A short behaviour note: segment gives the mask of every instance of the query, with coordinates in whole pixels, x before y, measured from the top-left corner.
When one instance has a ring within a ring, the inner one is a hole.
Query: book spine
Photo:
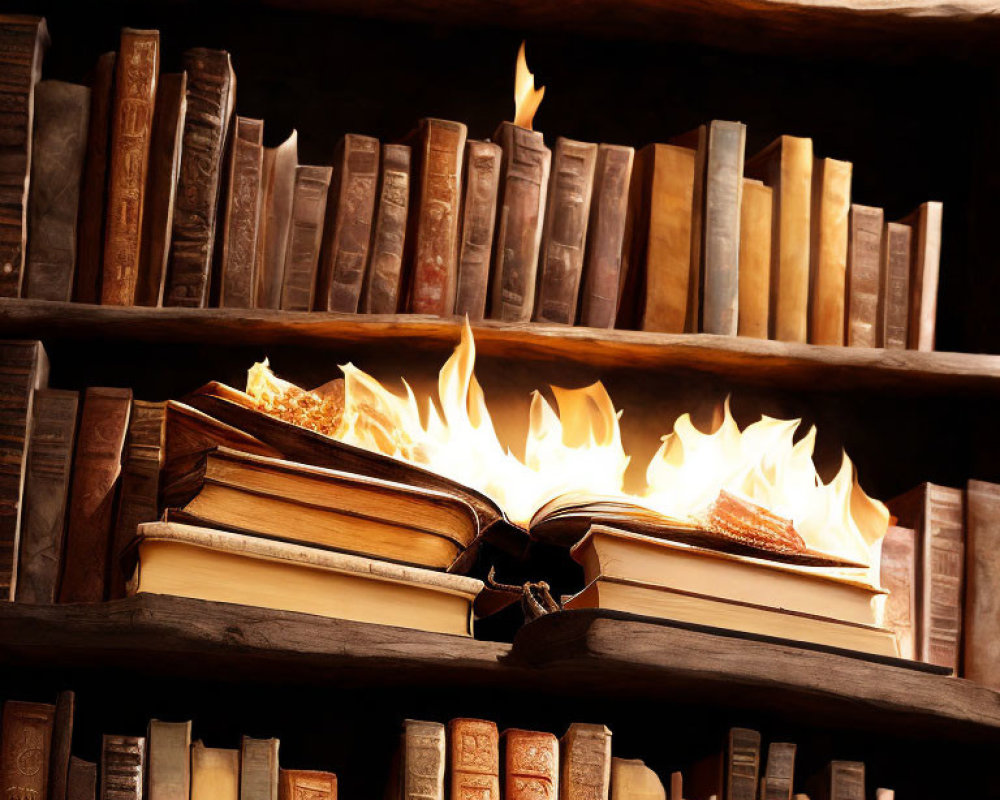
[[[378,192],[378,201],[370,251],[370,264],[366,275],[363,302],[364,313],[381,314],[394,314],[399,310],[402,276],[402,266],[406,234],[410,187],[411,150],[408,145],[387,144],[382,146],[381,168]]]
[[[72,294],[76,257],[77,225],[80,191],[90,109],[90,89],[84,86],[56,81],[41,81],[35,89],[35,119],[29,215],[31,234],[23,296],[36,299],[70,301]]]
[[[227,198],[222,237],[222,255],[220,267],[218,307],[251,308],[254,302],[257,230],[260,213],[264,122],[260,120],[237,116],[234,124],[233,139],[229,155]]]
[[[848,252],[848,226],[851,192],[852,163],[828,158],[816,160],[813,171],[810,254],[809,343],[827,345],[844,345],[845,332],[845,287]]]
[[[877,346],[894,349],[903,349],[907,347],[908,331],[909,275],[911,256],[912,229],[908,225],[890,222],[885,224],[882,245],[880,292],[878,311]]]
[[[444,726],[440,723],[411,720],[405,720],[404,727],[402,749],[402,788],[400,800],[444,800],[445,787],[446,739]]]
[[[196,48],[184,53],[183,64],[187,74],[187,111],[183,133],[180,168],[174,212],[168,283],[165,301],[167,306],[205,307],[208,299],[218,203],[221,181],[221,164],[234,102],[235,82],[228,52]]]
[[[611,763],[611,733],[605,726],[573,723],[563,738],[561,745],[562,755],[558,797],[562,800],[608,800],[610,785]]]
[[[0,777],[5,798],[47,798],[49,767],[55,711],[54,705],[30,703],[9,700],[3,704],[2,722],[0,726]]]
[[[651,144],[641,149],[634,154],[626,211],[626,219],[617,297],[616,328],[638,328],[640,298],[645,292],[644,266],[648,251],[649,217],[648,211],[651,193],[651,178],[655,147]]]
[[[859,762],[835,761],[830,763],[829,772],[829,800],[865,800],[865,771],[864,764]]]
[[[279,741],[275,739],[260,740],[244,736],[242,741],[240,783],[240,800],[278,800],[278,755]]]
[[[149,725],[148,740],[148,772],[147,791],[149,800],[190,800],[190,766],[191,722],[169,723],[151,719]]]
[[[794,765],[797,746],[793,743],[771,742],[768,747],[766,770],[761,783],[760,800],[791,800],[792,796],[794,780]]]
[[[240,751],[235,749],[205,748],[201,741],[195,741],[190,748],[191,774],[191,800],[238,800],[240,788]]]
[[[917,659],[916,630],[917,612],[916,608],[917,566],[915,530],[903,527],[890,526],[882,542],[880,566],[880,585],[890,593],[885,601],[885,625],[896,634],[900,657],[913,660]]]
[[[113,305],[131,305],[135,302],[141,253],[141,239],[156,89],[159,71],[159,33],[125,28],[122,33],[115,86],[109,170],[108,199],[101,294],[101,303]]]
[[[75,695],[73,691],[61,691],[58,695],[55,708],[49,767],[49,800],[66,800],[68,792],[68,784],[74,723]]]
[[[84,761],[72,755],[70,762],[67,785],[67,800],[95,800],[97,793],[97,783],[98,771],[96,763]]]
[[[879,298],[879,281],[881,240],[883,224],[883,209],[852,204],[850,213],[849,228],[848,262],[846,280],[845,341],[847,346],[866,347],[875,347],[877,343],[876,329]]]
[[[328,193],[332,175],[332,167],[298,166],[296,172],[293,203],[288,236],[283,274],[281,309],[288,311],[312,311],[317,269]]]
[[[964,547],[964,494],[962,490],[928,484],[925,502],[924,521],[921,545],[922,594],[919,600],[921,607],[921,659],[926,662],[950,668],[958,675],[962,620],[962,607],[965,558]]]
[[[769,317],[773,192],[772,188],[752,179],[745,179],[741,207],[738,302],[738,335],[762,339],[767,339],[769,334]]]
[[[573,324],[576,319],[597,153],[597,145],[560,138],[556,142],[553,167],[551,171],[539,266],[538,293],[533,318],[537,321]]]
[[[256,268],[257,282],[255,307],[275,309],[280,308],[282,282],[289,228],[294,197],[295,173],[298,164],[297,131],[293,130],[288,139],[276,148],[264,148],[262,167],[262,195],[256,252]]]
[[[986,686],[1000,689],[1000,570],[1000,562],[995,555],[1000,552],[1000,485],[978,481],[968,481],[966,493],[966,578],[963,663],[964,677]]]
[[[726,772],[726,800],[757,800],[761,739],[759,732],[746,729],[734,728],[729,732],[728,757]]]
[[[100,794],[99,800],[142,800],[144,786],[143,781],[146,758],[146,740],[142,737],[104,735],[102,748]]]
[[[335,774],[326,772],[281,769],[279,773],[279,800],[337,800],[337,779]]]
[[[499,740],[496,725],[488,721],[469,719],[455,719],[450,722],[448,727],[450,756],[451,800],[467,800],[470,796],[482,800],[500,800],[499,773]]]
[[[555,800],[558,796],[559,748],[556,737],[548,733],[519,730],[509,730],[504,732],[505,752],[504,767],[505,785],[504,797],[508,800]]]
[[[502,150],[496,143],[471,140],[466,144],[466,178],[464,190],[460,244],[458,260],[455,314],[468,316],[471,321],[480,321],[485,317],[487,296],[489,285],[489,272],[495,226]]]
[[[936,318],[943,208],[941,202],[929,202],[923,204],[917,212],[911,271],[910,292],[909,345],[911,349],[933,351],[935,347]]]

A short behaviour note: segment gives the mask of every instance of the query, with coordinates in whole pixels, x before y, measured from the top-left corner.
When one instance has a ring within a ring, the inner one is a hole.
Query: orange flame
[[[515,104],[515,111],[514,124],[521,127],[531,130],[535,114],[544,96],[545,86],[537,90],[534,87],[534,75],[529,71],[526,61],[525,42],[522,41],[518,53],[515,74],[515,88],[514,92]]]

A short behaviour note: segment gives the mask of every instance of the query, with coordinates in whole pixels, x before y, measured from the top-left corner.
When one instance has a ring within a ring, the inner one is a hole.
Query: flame
[[[526,61],[525,42],[522,41],[518,53],[515,74],[515,111],[514,124],[521,127],[531,130],[534,117],[544,96],[545,86],[537,90],[534,87],[534,75],[529,71]]]

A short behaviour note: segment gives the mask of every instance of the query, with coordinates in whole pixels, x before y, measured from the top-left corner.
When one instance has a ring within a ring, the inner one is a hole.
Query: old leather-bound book
[[[912,226],[909,323],[909,349],[932,351],[935,347],[936,316],[941,244],[943,206],[941,202],[931,201],[922,204],[901,222]]]
[[[5,798],[47,798],[49,767],[55,710],[54,705],[7,700],[3,705],[2,724],[0,728],[0,776]]]
[[[918,658],[916,645],[917,601],[917,556],[915,530],[891,525],[882,542],[880,565],[880,585],[890,593],[885,602],[885,626],[895,633],[899,647],[900,657],[913,660]]]
[[[850,212],[845,304],[845,342],[846,346],[873,347],[877,346],[877,322],[879,298],[879,282],[883,221],[883,209],[852,204]]]
[[[102,743],[100,790],[99,800],[142,800],[146,759],[146,739],[141,737],[109,735],[105,734]]]
[[[107,210],[101,291],[101,303],[108,305],[131,305],[135,303],[142,249],[143,220],[156,91],[159,72],[159,31],[124,28],[122,32],[115,85],[112,119]]]
[[[439,723],[415,720],[404,720],[400,746],[398,787],[400,800],[444,800],[445,786],[446,742],[445,726]]]
[[[613,328],[617,312],[619,277],[622,263],[627,205],[635,149],[626,146],[599,144],[590,212],[579,323],[584,326],[602,328]]]
[[[143,219],[142,251],[135,305],[162,306],[172,230],[174,209],[179,172],[182,139],[187,107],[187,73],[161,74],[157,89],[153,124],[145,209]]]
[[[381,152],[381,166],[369,259],[362,298],[362,309],[365,313],[382,314],[395,314],[399,309],[403,275],[402,269],[410,191],[410,172],[411,150],[407,145],[383,144]]]
[[[31,186],[29,198],[29,218],[31,234],[29,241],[27,272],[23,292],[28,298],[67,301],[71,300],[75,271],[79,202],[90,109],[90,89],[84,86],[58,81],[42,81],[36,86]]]
[[[723,751],[708,757],[697,763],[691,771],[691,779],[686,790],[693,798],[708,798],[713,795],[722,800],[757,800],[760,759],[761,739],[759,732],[750,729],[732,728],[728,734]]]
[[[75,695],[73,691],[60,691],[56,701],[49,761],[48,796],[51,800],[66,800],[67,796],[72,744],[75,706]]]
[[[966,583],[964,624],[963,673],[964,677],[995,689],[1000,687],[1000,557],[1000,485],[971,479],[966,488]]]
[[[509,729],[503,732],[504,758],[504,797],[508,800],[557,800],[559,792],[559,744],[557,738],[550,733],[515,729]]]
[[[116,52],[107,52],[100,56],[94,68],[91,80],[91,103],[79,210],[76,273],[73,299],[78,302],[97,303],[101,296],[100,283],[103,266],[103,248],[107,202],[107,175],[116,56]]]
[[[752,179],[744,179],[741,209],[739,273],[738,335],[762,339],[767,339],[769,335],[770,284],[773,189],[762,182]]]
[[[98,768],[96,763],[86,761],[71,755],[69,771],[66,800],[95,800],[97,793]]]
[[[576,141],[561,137],[556,140],[547,198],[547,204],[539,264],[538,290],[533,317],[536,321],[554,322],[573,325],[576,320],[597,154],[597,144]]]
[[[329,772],[306,770],[294,770],[280,769],[279,774],[279,800],[337,800],[337,778],[335,774]]]
[[[411,205],[409,212],[404,263],[409,271],[407,307],[412,313],[448,315],[454,311],[457,274],[459,219],[467,127],[461,123],[425,117],[405,141],[412,149]]]
[[[191,722],[170,723],[157,720],[150,720],[148,728],[148,768],[147,795],[150,800],[189,800],[191,777],[190,766]]]
[[[911,256],[912,228],[905,224],[889,222],[884,227],[881,251],[880,292],[877,315],[876,345],[880,347],[895,349],[906,349],[908,342],[909,286]]]
[[[221,236],[222,241],[218,280],[218,307],[253,308],[256,285],[256,251],[260,213],[264,122],[260,120],[237,116],[234,123],[227,172],[228,183],[225,194],[225,208]]]
[[[611,800],[666,800],[666,791],[658,776],[642,760],[634,759],[612,758],[610,793]]]
[[[195,741],[191,748],[191,800],[239,800],[240,780],[240,749],[206,748],[201,741]]]
[[[500,796],[499,773],[499,739],[496,724],[490,721],[474,719],[459,718],[449,721],[448,728],[450,779],[450,800],[465,800],[471,796],[482,800],[498,800]]]
[[[862,762],[840,761],[831,761],[820,775],[818,779],[814,781],[814,788],[810,795],[815,800],[864,800],[866,796],[865,791],[865,766]]]
[[[497,199],[502,151],[498,144],[486,141],[470,140],[466,144],[465,167],[466,175],[463,193],[455,307],[455,315],[467,316],[472,321],[482,320],[486,314],[486,304],[490,280],[489,274],[496,218]]]
[[[132,390],[112,388],[88,388],[85,392],[73,469],[62,581],[59,596],[60,602],[98,602],[106,598],[107,561],[112,531],[112,511],[120,474],[122,453],[129,421],[132,402]]]
[[[810,251],[809,341],[814,344],[843,345],[845,325],[845,287],[848,252],[848,224],[851,201],[852,163],[830,158],[816,158],[813,168]]]
[[[746,163],[746,176],[764,181],[773,191],[770,327],[771,338],[784,341],[806,342],[808,338],[807,318],[808,314],[812,176],[813,166],[812,139],[787,136],[780,137]]]
[[[255,739],[244,735],[241,747],[240,800],[278,800],[278,759],[279,739]]]
[[[17,601],[42,604],[56,602],[65,533],[67,501],[77,422],[79,392],[43,389],[35,392],[32,428],[28,450],[22,518],[22,526],[16,595]]]
[[[316,278],[328,192],[332,174],[332,167],[302,166],[296,168],[293,205],[285,255],[281,301],[281,309],[288,311],[312,311],[315,292]]]
[[[319,265],[319,279],[315,304],[316,310],[355,313],[359,310],[369,248],[379,169],[379,141],[373,137],[347,134],[338,142],[327,203]]]
[[[761,781],[760,800],[791,800],[793,791],[795,758],[797,749],[795,743],[772,742],[768,745],[766,766]]]
[[[0,297],[19,297],[21,293],[26,257],[29,179],[32,171],[32,149],[35,87],[40,77],[44,51],[50,42],[45,18],[23,15],[0,14],[0,98],[4,115],[0,124]]]
[[[183,134],[180,171],[175,203],[167,288],[164,303],[168,306],[205,307],[208,301],[211,263],[214,250],[217,211],[221,182],[222,159],[235,99],[235,80],[229,54],[225,51],[196,48],[184,52],[183,66],[187,73],[187,111]]]
[[[255,308],[280,309],[282,280],[284,271],[286,248],[293,205],[296,169],[298,165],[297,131],[293,130],[287,139],[278,146],[264,148],[262,166],[262,194],[256,251],[256,289]]]
[[[611,731],[602,725],[583,723],[572,723],[560,741],[561,767],[559,786],[559,800],[608,800],[610,787],[611,763]]]

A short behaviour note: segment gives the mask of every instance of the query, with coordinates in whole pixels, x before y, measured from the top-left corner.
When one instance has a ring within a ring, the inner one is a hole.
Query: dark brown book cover
[[[561,137],[556,140],[547,196],[547,204],[540,255],[537,296],[533,316],[533,320],[568,324],[573,324],[576,319],[597,154],[597,144],[580,142]]]
[[[49,764],[49,800],[67,800],[75,708],[75,695],[73,691],[60,691],[56,700]]]
[[[606,726],[584,723],[572,723],[560,741],[561,763],[559,786],[559,800],[608,800],[611,775],[611,732]]]
[[[489,274],[496,218],[497,199],[502,151],[496,143],[469,139],[466,145],[465,181],[463,195],[459,254],[458,258],[455,314],[477,321],[485,317],[490,278]]]
[[[465,800],[470,797],[475,797],[479,800],[500,800],[499,771],[499,735],[495,723],[483,720],[459,718],[451,720],[448,725],[448,736],[450,779],[450,800]]]
[[[142,800],[143,794],[146,757],[146,740],[142,737],[107,735],[103,736],[101,761],[100,792],[99,800]]]
[[[16,598],[19,602],[50,604],[57,600],[66,524],[66,512],[77,423],[79,392],[43,389],[35,392],[32,429],[28,449]]]
[[[914,529],[890,525],[882,543],[880,566],[880,585],[890,593],[885,601],[884,625],[896,634],[900,657],[913,660],[918,659],[917,646],[917,559],[916,536]]]
[[[691,771],[690,780],[685,788],[691,797],[701,800],[714,795],[721,800],[757,800],[761,742],[760,733],[749,729],[733,728],[728,733],[723,751],[702,759]]]
[[[369,248],[379,169],[379,141],[373,137],[347,134],[338,143],[326,208],[319,267],[319,280],[315,305],[317,310],[356,313],[359,309]]]
[[[885,224],[882,242],[880,284],[877,324],[877,346],[892,349],[906,349],[908,340],[909,280],[911,257],[912,229],[907,225],[889,222]]]
[[[910,349],[929,351],[935,350],[937,297],[938,291],[942,229],[943,206],[941,202],[931,201],[922,204],[901,222],[910,225],[914,231],[911,243],[910,298],[908,328],[908,345]]]
[[[29,199],[30,234],[24,296],[36,299],[67,301],[71,300],[75,271],[79,202],[90,109],[90,89],[84,86],[58,81],[41,81],[35,89],[35,111],[32,171]]]
[[[153,719],[149,722],[147,738],[148,748],[148,772],[146,789],[148,800],[189,800],[191,784],[191,722],[171,723]]]
[[[865,766],[862,762],[840,761],[832,761],[814,783],[814,789],[811,795],[814,800],[865,800]]]
[[[964,677],[995,689],[1000,689],[1000,556],[1000,485],[970,479],[966,491],[966,583],[964,624],[963,673]]]
[[[97,764],[72,756],[70,760],[67,794],[67,800],[96,800],[97,786],[98,771]]]
[[[279,739],[256,739],[244,736],[242,740],[240,784],[240,800],[277,800],[278,789],[279,763],[278,759]]]
[[[337,776],[329,772],[306,770],[295,770],[279,769],[279,783],[278,800],[337,800]]]
[[[410,188],[411,149],[407,145],[383,144],[381,154],[381,164],[377,203],[370,250],[370,261],[366,274],[361,308],[365,313],[380,314],[393,314],[399,311],[403,277],[402,268],[405,244]]]
[[[864,347],[877,347],[877,321],[879,298],[880,265],[883,225],[883,209],[852,204],[850,208],[845,308],[845,342],[847,346]]]
[[[559,742],[552,733],[513,729],[507,729],[502,736],[504,755],[504,797],[508,800],[556,800],[559,777]]]
[[[142,247],[143,219],[157,82],[159,74],[159,31],[124,28],[122,32],[115,84],[115,94],[113,103],[105,238],[101,287],[101,303],[108,305],[131,305],[135,303]]]
[[[24,15],[0,14],[0,91],[3,114],[0,124],[0,268],[0,297],[17,297],[21,295],[26,258],[29,180],[32,170],[32,151],[35,87],[40,78],[43,54],[50,41],[44,18]]]
[[[183,66],[187,73],[187,111],[183,134],[180,169],[174,212],[167,287],[164,304],[168,306],[205,307],[208,301],[211,263],[214,250],[217,211],[221,184],[222,160],[235,99],[235,80],[229,54],[225,51],[195,48],[184,52]]]
[[[794,743],[772,742],[768,745],[766,766],[761,783],[760,800],[791,800],[794,786],[796,746]]]
[[[264,147],[262,166],[262,192],[256,252],[256,288],[255,307],[275,309],[280,308],[282,282],[294,194],[296,169],[298,165],[297,131],[293,130],[288,138],[277,147]]]
[[[312,311],[316,279],[328,193],[333,168],[301,165],[296,168],[294,194],[283,274],[281,309],[288,311]]]
[[[88,388],[85,392],[74,461],[63,572],[59,598],[61,602],[98,602],[106,598],[107,563],[112,531],[112,512],[121,469],[121,460],[132,404],[132,390],[111,388]]]
[[[225,214],[222,223],[222,242],[218,281],[218,307],[253,308],[256,283],[256,263],[257,229],[260,214],[264,123],[260,120],[237,116],[234,123],[227,170],[228,184],[226,190]]]
[[[33,703],[8,700],[3,705],[2,723],[0,723],[0,778],[5,798],[47,798],[48,792],[49,765],[55,713],[55,707],[49,704]]]

